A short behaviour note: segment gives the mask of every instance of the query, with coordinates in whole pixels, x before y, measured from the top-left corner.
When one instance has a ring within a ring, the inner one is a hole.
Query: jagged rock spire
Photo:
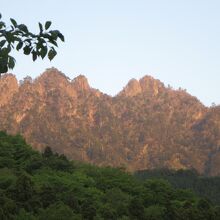
[[[130,80],[128,83],[124,88],[119,94],[119,96],[123,95],[124,96],[132,97],[142,93],[146,95],[155,96],[164,88],[164,84],[158,80],[153,78],[153,77],[147,75],[143,77],[139,80],[139,81],[135,79]]]
[[[84,75],[80,75],[78,76],[72,80],[72,84],[74,88],[78,91],[85,91],[90,89],[90,87],[87,79]]]

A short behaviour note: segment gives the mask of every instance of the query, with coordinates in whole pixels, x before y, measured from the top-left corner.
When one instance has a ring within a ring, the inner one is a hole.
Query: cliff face
[[[136,96],[140,94],[144,94],[146,96],[157,96],[157,95],[165,90],[164,84],[150,76],[144,76],[144,77],[139,80],[139,81],[135,79],[130,80],[126,86],[119,94],[119,96],[123,96],[132,97]]]
[[[10,74],[6,74],[8,75],[3,75],[0,79],[0,107],[4,106],[4,105],[9,103],[14,94],[18,91],[18,84],[16,79],[14,75]]]
[[[0,80],[0,93],[0,129],[13,133],[20,133],[24,135],[27,141],[39,150],[43,150],[45,146],[49,146],[59,153],[63,153],[72,159],[81,160],[101,165],[124,166],[131,170],[167,167],[177,169],[193,168],[202,173],[213,175],[220,174],[219,154],[220,138],[220,111],[219,107],[207,109],[194,97],[182,90],[174,90],[165,87],[163,83],[147,75],[138,81],[134,79],[115,97],[108,96],[90,87],[85,76],[80,75],[71,81],[63,74],[55,69],[50,69],[34,80],[25,80],[19,87],[14,75],[6,75]]]

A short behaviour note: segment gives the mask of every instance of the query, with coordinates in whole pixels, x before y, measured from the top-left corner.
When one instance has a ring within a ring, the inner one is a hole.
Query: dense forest
[[[156,170],[144,170],[135,172],[135,176],[141,180],[154,179],[161,179],[166,180],[174,187],[178,189],[189,189],[196,193],[197,196],[203,197],[208,199],[214,203],[220,205],[220,176],[212,177],[203,176],[198,174],[196,170],[175,170],[163,169],[160,169]]]
[[[205,198],[199,197],[189,189],[179,189],[171,185],[167,180],[146,178],[142,180],[126,172],[122,169],[118,169],[109,167],[99,167],[69,160],[63,155],[54,154],[48,146],[42,154],[32,149],[20,135],[13,136],[8,135],[4,132],[0,132],[0,219],[7,220],[47,220],[108,219],[125,219],[170,220],[174,219],[193,220],[220,219],[220,207]]]

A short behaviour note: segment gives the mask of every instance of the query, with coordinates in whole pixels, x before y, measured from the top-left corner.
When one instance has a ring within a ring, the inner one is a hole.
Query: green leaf
[[[0,22],[0,29],[1,29],[6,26],[4,22]]]
[[[9,45],[8,44],[7,49],[8,53],[12,52],[11,51],[11,46]]]
[[[3,57],[7,57],[10,51],[10,47],[4,47],[6,48],[2,48],[1,53],[1,54]]]
[[[14,31],[14,29],[15,29],[13,25],[10,25],[12,31]]]
[[[4,73],[8,72],[8,68],[7,65],[0,65],[0,73]]]
[[[51,21],[47,21],[45,24],[45,28],[46,30],[49,29],[50,25],[51,27],[52,22]]]
[[[39,23],[40,33],[40,35],[43,31],[43,27],[41,23],[39,21],[38,25]]]
[[[2,17],[1,12],[0,14],[0,20]]]
[[[44,59],[45,55],[46,57],[47,51],[48,51],[46,46],[45,46],[41,48],[40,53],[41,58]]]
[[[9,56],[9,58],[8,65],[9,69],[13,69],[15,65],[15,59],[13,57]]]
[[[32,48],[26,45],[23,49],[25,55],[29,55],[32,49]]]
[[[21,24],[17,26],[20,30],[26,33],[28,33],[28,29],[26,25],[22,24]]]
[[[0,48],[3,47],[6,42],[6,40],[2,40],[1,42],[0,40]]]
[[[22,41],[18,43],[16,49],[19,51],[23,46],[23,42]]]
[[[50,61],[55,57],[57,53],[54,49],[50,49],[49,54],[48,52],[48,57]]]
[[[37,58],[37,52],[35,51],[32,52],[32,58],[34,62]]]
[[[11,32],[7,32],[5,35],[5,37],[8,43],[11,43],[13,40],[13,34]]]
[[[64,42],[65,40],[63,34],[59,33],[58,36],[60,39],[60,40]]]
[[[14,27],[18,26],[17,25],[17,22],[12,18],[10,18],[10,20]]]
[[[58,36],[59,33],[61,33],[57,30],[52,30],[51,32],[50,30],[51,36],[53,39],[54,40],[56,40]]]
[[[49,42],[54,45],[58,47],[57,42],[54,40],[50,40]]]
[[[7,54],[5,55],[2,51],[1,49],[0,52],[0,73],[4,73],[8,71],[8,55]]]

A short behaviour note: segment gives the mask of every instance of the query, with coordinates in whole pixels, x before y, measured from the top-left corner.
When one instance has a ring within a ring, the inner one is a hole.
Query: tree
[[[138,197],[134,197],[130,202],[129,206],[129,210],[132,217],[132,219],[143,219],[144,217],[144,210],[143,201],[140,201],[142,200]]]
[[[27,202],[33,196],[34,192],[34,184],[29,176],[24,173],[22,173],[18,178],[15,185],[16,189],[16,199],[22,202]]]
[[[53,155],[52,149],[48,146],[47,146],[44,151],[42,155],[47,158],[52,157],[50,156],[54,156]]]
[[[16,218],[16,220],[37,220],[37,218],[36,218],[31,214],[27,212],[23,209],[21,209],[18,214]]]
[[[49,30],[52,23],[51,21],[47,21],[44,25],[39,22],[39,33],[37,34],[30,32],[25,24],[18,24],[16,20],[12,18],[10,19],[11,23],[11,26],[6,26],[5,22],[2,21],[2,16],[0,13],[0,75],[7,72],[9,69],[13,69],[15,65],[15,59],[11,55],[12,50],[20,51],[22,48],[24,55],[32,55],[33,62],[40,57],[43,59],[47,56],[51,61],[55,57],[57,53],[54,47],[58,47],[57,40],[59,39],[64,42],[64,36],[57,30]]]
[[[75,220],[82,219],[82,217],[81,216],[74,213],[68,206],[61,202],[57,203],[50,205],[47,209],[41,210],[39,217],[40,220]]]
[[[145,209],[144,214],[145,219],[150,220],[163,220],[165,215],[165,208],[158,205],[152,205],[154,206],[149,206],[149,207]]]

